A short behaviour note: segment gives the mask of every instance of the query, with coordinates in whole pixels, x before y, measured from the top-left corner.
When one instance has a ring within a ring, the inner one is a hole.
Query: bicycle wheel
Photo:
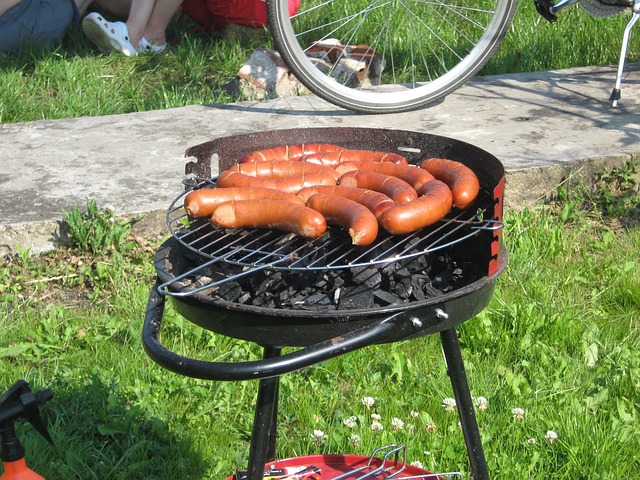
[[[276,48],[296,78],[312,92],[333,104],[355,111],[370,113],[391,113],[413,110],[439,100],[469,80],[491,57],[500,44],[509,27],[517,6],[517,0],[302,0],[299,11],[293,16],[289,15],[288,0],[267,0],[269,26]]]

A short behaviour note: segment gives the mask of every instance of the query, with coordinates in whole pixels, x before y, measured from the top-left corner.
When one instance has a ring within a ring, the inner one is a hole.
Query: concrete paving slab
[[[385,115],[364,115],[340,109],[312,95],[226,105],[201,105],[129,114],[0,125],[0,254],[28,248],[35,252],[50,249],[60,238],[62,211],[85,205],[87,199],[94,199],[100,207],[112,207],[119,215],[142,216],[136,227],[141,234],[166,234],[163,219],[166,208],[182,189],[181,180],[184,176],[185,149],[218,137],[265,130],[312,127],[359,127],[401,129],[443,135],[474,144],[492,153],[504,163],[507,171],[506,205],[515,207],[540,200],[571,174],[587,175],[595,169],[620,163],[640,155],[640,65],[628,64],[622,88],[622,100],[617,108],[610,107],[608,99],[615,80],[615,67],[596,67],[476,78],[438,104],[418,111]]]

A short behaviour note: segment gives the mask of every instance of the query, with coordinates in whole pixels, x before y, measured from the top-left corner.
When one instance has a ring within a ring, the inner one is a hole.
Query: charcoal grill
[[[477,315],[491,300],[497,278],[507,265],[507,253],[502,244],[502,202],[504,190],[504,168],[498,159],[482,149],[454,139],[411,131],[361,128],[318,128],[271,131],[219,138],[187,149],[186,156],[196,158],[185,166],[187,190],[211,186],[215,181],[215,163],[221,172],[253,150],[298,143],[336,143],[348,148],[378,150],[401,153],[414,163],[429,156],[458,160],[473,169],[480,181],[481,191],[473,206],[463,211],[455,209],[440,223],[406,236],[392,236],[381,233],[371,247],[353,247],[342,230],[330,227],[325,235],[315,240],[302,239],[286,233],[260,230],[223,230],[187,216],[182,209],[182,194],[167,209],[167,225],[173,236],[158,249],[155,258],[157,281],[151,292],[143,330],[143,344],[149,356],[166,369],[190,377],[222,381],[259,379],[258,394],[247,474],[250,480],[262,479],[266,463],[275,458],[278,385],[280,376],[371,345],[399,341],[436,333],[440,335],[474,479],[489,478],[455,327]],[[337,278],[364,272],[378,272],[383,279],[393,269],[426,268],[445,256],[456,265],[464,265],[468,273],[439,292],[430,290],[408,298],[377,295],[383,299],[365,308],[343,300],[340,286],[330,295],[308,296],[291,303],[283,302],[273,305],[229,299],[233,289],[250,290],[255,277],[276,275],[279,280],[293,275],[294,280],[336,273]],[[224,363],[187,358],[166,349],[158,339],[166,298],[170,298],[177,311],[193,323],[219,334],[257,343],[264,348],[262,360]],[[302,347],[282,356],[282,347]]]

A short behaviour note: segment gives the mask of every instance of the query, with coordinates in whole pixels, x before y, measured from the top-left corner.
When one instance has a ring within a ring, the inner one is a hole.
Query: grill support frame
[[[259,380],[258,393],[249,457],[248,480],[262,480],[265,464],[275,458],[279,383],[280,376],[350,352],[385,338],[399,339],[395,336],[399,331],[409,336],[423,325],[417,316],[407,321],[406,316],[396,314],[380,322],[376,326],[364,328],[365,334],[359,331],[347,335],[347,339],[337,338],[281,356],[281,347],[263,346],[263,359],[259,361],[232,363],[210,362],[183,357],[165,348],[158,338],[160,332],[165,303],[165,298],[158,293],[156,284],[152,290],[145,317],[142,339],[145,351],[155,362],[171,371],[195,378],[226,381],[235,380]],[[439,315],[453,322],[453,326],[439,331],[448,372],[457,406],[472,474],[474,480],[489,480],[489,475],[473,405],[455,325],[462,323],[465,319],[452,319],[450,314],[439,308]],[[493,282],[487,285],[493,288]]]

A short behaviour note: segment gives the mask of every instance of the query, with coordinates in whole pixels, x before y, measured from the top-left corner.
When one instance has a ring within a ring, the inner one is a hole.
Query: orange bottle
[[[0,480],[45,480],[45,478],[28,468],[24,457],[18,460],[10,462],[4,462],[4,473],[0,476]]]
[[[48,442],[54,444],[39,413],[39,406],[50,400],[53,396],[49,390],[44,390],[34,394],[30,389],[28,383],[20,379],[11,389],[0,397],[0,458],[4,466],[4,473],[0,476],[0,480],[46,480],[41,476],[27,467],[25,459],[25,450],[17,436],[15,428],[15,420],[24,416]]]

